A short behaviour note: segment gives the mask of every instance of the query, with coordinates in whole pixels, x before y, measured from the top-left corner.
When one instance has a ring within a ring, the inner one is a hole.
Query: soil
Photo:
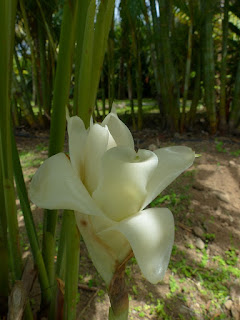
[[[160,133],[156,130],[145,130],[133,134],[137,148],[153,149],[171,145],[185,145],[191,147],[200,157],[196,158],[194,164],[162,193],[154,205],[158,206],[169,207],[174,214],[176,227],[175,242],[170,264],[167,272],[163,281],[155,286],[151,284],[144,279],[134,258],[130,260],[126,270],[126,281],[130,297],[130,306],[129,319],[240,319],[240,264],[239,260],[240,244],[240,139],[235,137],[210,137],[204,134],[192,136],[176,134],[172,137]],[[80,303],[78,307],[78,319],[87,320],[102,320],[107,319],[109,301],[106,289],[102,280],[92,264],[83,241],[81,241],[80,280],[79,290],[80,294]],[[40,132],[33,134],[18,132],[17,139],[18,148],[20,152],[33,151],[37,158],[47,158],[47,153],[48,133]],[[34,219],[39,233],[41,233],[43,212],[32,205]],[[25,180],[28,184],[39,164],[24,167]],[[25,248],[24,257],[29,256],[29,248]],[[19,221],[20,227],[24,228],[24,223],[20,216]],[[31,295],[36,298],[36,292]]]

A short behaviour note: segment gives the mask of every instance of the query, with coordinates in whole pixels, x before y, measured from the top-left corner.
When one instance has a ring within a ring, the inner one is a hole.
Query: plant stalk
[[[70,83],[72,68],[72,60],[75,42],[75,35],[78,1],[65,1],[64,7],[62,24],[60,38],[59,51],[53,97],[52,117],[50,134],[49,157],[63,150],[65,135],[65,128],[66,122],[65,113],[65,109],[68,103]],[[46,210],[44,214],[43,252],[44,260],[49,278],[50,287],[54,285],[55,281],[54,257],[55,253],[55,234],[57,219],[57,210]]]
[[[125,282],[125,262],[118,267],[118,268],[113,277],[109,287],[109,296],[111,304],[111,306],[109,310],[109,320],[127,320],[128,318],[129,303],[127,290]]]
[[[79,231],[76,224],[75,216],[74,212],[66,209],[64,213],[68,222],[65,225],[65,231],[67,235],[66,240],[66,261],[65,284],[65,288],[64,311],[64,319],[71,320],[76,320],[76,311],[78,288],[78,279],[79,265],[80,243],[80,236]]]

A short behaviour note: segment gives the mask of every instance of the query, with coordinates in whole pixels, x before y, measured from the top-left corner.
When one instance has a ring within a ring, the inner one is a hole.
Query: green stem
[[[89,66],[84,63],[82,63],[83,59],[89,58],[89,53],[91,56],[91,51],[86,48],[88,44],[92,42],[92,36],[94,20],[95,6],[94,1],[90,0],[84,0],[86,1],[81,1],[81,5],[78,6],[78,13],[79,21],[76,27],[76,39],[77,45],[75,55],[75,78],[76,84],[74,88],[74,102],[73,111],[74,115],[79,114],[79,110],[84,106],[80,105],[80,101],[82,92],[80,92],[82,86],[86,82],[81,82],[81,87],[79,84],[79,77],[90,76],[90,72],[86,73]],[[85,56],[87,52],[87,57]],[[80,72],[82,75],[80,76]]]
[[[1,157],[0,160],[0,209],[1,207],[0,214],[0,262],[1,260],[0,269],[0,318],[6,316],[7,314],[8,304],[9,282],[8,258],[7,241],[7,224],[5,210],[5,205],[4,194],[2,174],[1,165]]]
[[[71,320],[76,320],[76,310],[78,287],[78,277],[79,265],[80,243],[80,235],[76,223],[75,216],[73,211],[65,210],[64,214],[65,214],[67,221],[65,230],[67,235],[66,240],[66,263],[65,284],[65,288],[64,311],[64,319]]]
[[[94,108],[95,101],[99,84],[105,52],[107,46],[107,42],[112,19],[114,10],[115,0],[108,0],[104,1],[101,1],[98,10],[94,35],[93,51],[92,60],[91,83],[90,87],[91,89],[89,96],[89,100],[88,107],[90,111],[88,114],[88,121],[90,118],[91,112]]]
[[[82,30],[76,33],[82,32],[78,38],[77,57],[80,53],[81,61],[77,63],[75,91],[74,95],[74,112],[78,114],[82,119],[87,127],[89,126],[89,120],[94,109],[97,92],[101,73],[104,56],[107,44],[107,41],[113,14],[115,1],[111,0],[101,1],[98,8],[97,18],[95,24],[96,0],[91,0],[86,3],[87,5],[84,10],[86,14],[86,22],[83,35]]]
[[[84,122],[87,127],[89,126],[89,122],[91,114],[93,110],[93,105],[90,111],[89,96],[93,95],[96,96],[92,90],[91,83],[93,56],[94,27],[94,20],[95,16],[96,4],[95,0],[91,0],[87,8],[85,8],[86,12],[86,24],[84,30],[84,34],[83,39],[77,39],[78,43],[76,54],[76,56],[80,55],[81,59],[80,62],[77,58],[76,82],[74,95],[74,109]]]
[[[65,211],[64,211],[59,240],[56,267],[56,279],[63,279],[65,278],[66,256],[66,228],[68,217],[69,216],[65,214]],[[59,290],[58,286],[54,286],[53,297],[51,304],[50,310],[49,319],[54,319],[58,317],[60,314],[62,317],[62,302],[59,298]]]
[[[10,78],[12,70],[13,46],[16,9],[16,0],[0,1],[0,19],[2,25],[0,35],[0,68],[1,72],[0,79],[0,99],[1,105],[0,128],[0,150],[2,177],[4,196],[6,216],[8,231],[8,240],[10,264],[11,271],[12,271],[14,280],[21,278],[22,265],[20,248],[16,205],[15,200],[15,193],[13,179],[12,159],[11,140],[11,128],[10,124],[11,119],[10,112]]]
[[[40,284],[42,292],[43,302],[46,305],[50,303],[51,297],[51,290],[49,286],[49,282],[40,248],[34,223],[30,206],[28,199],[28,196],[23,176],[20,162],[18,153],[15,139],[12,134],[12,147],[13,163],[14,173],[16,184],[18,194],[24,218],[25,225],[34,259],[34,261],[37,267],[39,279]]]
[[[53,103],[53,109],[50,134],[49,157],[63,150],[65,134],[65,126],[66,122],[65,115],[65,109],[68,103],[69,97],[70,80],[72,68],[72,62],[75,40],[75,32],[78,1],[65,1],[62,24],[60,37],[59,52],[55,82],[54,86]],[[57,211],[46,210],[44,216],[43,251],[44,259],[49,279],[50,286],[54,285],[54,265],[55,243],[55,234],[57,219]]]

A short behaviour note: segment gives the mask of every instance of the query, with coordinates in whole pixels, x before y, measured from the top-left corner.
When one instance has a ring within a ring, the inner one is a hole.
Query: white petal
[[[90,129],[86,142],[85,154],[84,167],[84,176],[83,181],[90,194],[96,189],[99,181],[100,170],[101,164],[101,160],[104,154],[108,149],[110,144],[114,146],[117,145],[113,141],[113,139],[107,127],[103,127],[98,124],[94,124]]]
[[[134,143],[132,135],[130,131],[126,125],[120,120],[115,112],[110,112],[105,118],[102,123],[102,127],[103,126],[107,125],[110,132],[116,142],[117,146],[127,146],[133,149],[134,149]]]
[[[115,221],[120,221],[127,217],[137,213],[140,209],[147,195],[146,188],[149,179],[157,166],[157,157],[153,152],[145,150],[140,150],[137,154],[133,149],[126,147],[116,147],[107,151],[102,158],[102,165],[101,167],[99,184],[92,196],[104,213],[111,219]]]
[[[108,149],[109,139],[110,134],[107,127],[103,127],[98,124],[94,124],[90,129],[88,135],[86,143],[85,153],[84,168],[84,176],[83,181],[88,190],[90,194],[95,190],[98,184],[100,167],[101,163],[101,159],[103,155]]]
[[[29,194],[31,201],[41,208],[52,209],[67,209],[80,211],[92,215],[101,215],[103,214],[89,194],[76,173],[73,169],[70,161],[64,153],[59,153],[47,159],[34,175],[30,185]]]
[[[158,165],[152,177],[147,186],[148,195],[144,203],[142,209],[146,206],[156,197],[175,179],[185,170],[191,166],[195,158],[195,154],[192,149],[184,146],[176,146],[172,147],[168,147],[159,149],[153,152],[158,156]]]
[[[172,248],[174,240],[174,220],[171,211],[165,208],[150,208],[142,211],[138,214],[117,224],[111,228],[118,230],[123,233],[130,243],[140,268],[145,278],[149,281],[154,284],[163,279],[164,276],[169,263]]]
[[[79,177],[81,177],[83,173],[83,169],[84,151],[87,134],[84,123],[83,122],[79,117],[75,116],[74,117],[68,118],[67,121],[68,126],[69,146],[69,153],[71,162],[74,169],[78,173]]]
[[[90,256],[96,268],[106,283],[108,285],[109,285],[117,267],[128,257],[132,250],[129,243],[125,237],[118,231],[114,230],[109,230],[98,234],[98,232],[105,230],[113,225],[110,220],[100,217],[89,216],[82,214],[78,212],[75,212],[76,220],[81,234],[87,247]]]

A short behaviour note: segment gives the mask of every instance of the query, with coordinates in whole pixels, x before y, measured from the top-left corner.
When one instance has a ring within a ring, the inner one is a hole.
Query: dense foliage
[[[162,128],[177,131],[189,130],[194,126],[198,112],[206,112],[210,132],[214,133],[218,128],[222,131],[230,130],[236,133],[240,120],[240,72],[239,47],[240,25],[240,4],[236,1],[178,0],[170,1],[160,0],[121,0],[116,6],[114,19],[112,23],[98,94],[98,98],[102,101],[97,112],[104,116],[106,107],[110,109],[114,99],[129,99],[134,113],[133,98],[137,99],[138,113],[137,127],[142,129],[143,123],[142,97],[154,98],[159,109]],[[21,0],[18,8],[16,26],[16,35],[14,57],[14,89],[12,93],[12,108],[16,126],[24,119],[31,127],[44,126],[51,118],[51,97],[53,89],[62,15],[62,1],[25,1]],[[74,66],[73,64],[72,83],[69,94],[72,98],[74,94]],[[109,102],[104,102],[107,97]]]

